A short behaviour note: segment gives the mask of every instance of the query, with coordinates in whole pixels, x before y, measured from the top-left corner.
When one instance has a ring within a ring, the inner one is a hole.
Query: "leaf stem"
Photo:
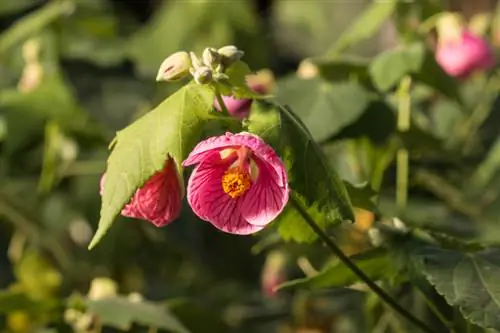
[[[406,148],[403,147],[398,149],[396,158],[397,170],[396,200],[396,204],[398,211],[398,215],[402,215],[407,206],[408,196],[409,159],[409,154]],[[409,130],[411,121],[411,96],[410,98],[411,81],[411,77],[405,77],[401,82],[398,92],[398,107],[397,128],[400,133],[404,133]]]
[[[219,90],[216,89],[215,94],[217,100],[220,107],[222,111],[225,115],[229,115],[229,112],[225,104],[221,94],[219,91]]]
[[[345,265],[361,280],[390,307],[413,324],[424,332],[431,333],[438,333],[435,331],[422,321],[414,316],[400,305],[388,294],[374,282],[341,250],[323,231],[309,214],[300,202],[296,194],[292,191],[290,198],[290,202],[305,221],[326,245],[341,261]]]

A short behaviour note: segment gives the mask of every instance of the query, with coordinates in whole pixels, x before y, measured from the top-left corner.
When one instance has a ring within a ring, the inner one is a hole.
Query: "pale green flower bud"
[[[190,52],[189,55],[191,60],[192,66],[195,70],[203,66],[202,62],[200,60],[196,55],[194,52]]]
[[[173,54],[168,57],[164,60],[160,66],[156,79],[156,81],[176,81],[181,79],[187,76],[189,72],[189,68],[191,67],[191,62],[188,52],[181,51]]]
[[[218,67],[220,63],[221,59],[221,55],[218,53],[216,49],[212,48],[206,48],[204,51],[202,56],[204,64],[209,67],[212,68]]]
[[[230,46],[225,46],[219,49],[218,52],[220,54],[221,58],[221,62],[226,68],[243,57],[244,53],[244,52],[240,50],[236,47],[232,45],[228,45]]]
[[[212,70],[209,67],[203,66],[195,70],[193,76],[197,84],[207,84],[212,82],[213,80],[213,74]]]

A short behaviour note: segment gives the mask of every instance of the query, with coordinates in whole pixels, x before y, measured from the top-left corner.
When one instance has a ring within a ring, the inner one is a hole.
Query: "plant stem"
[[[406,148],[403,147],[398,149],[396,158],[397,168],[396,202],[396,204],[398,211],[398,215],[402,215],[406,209],[408,197],[409,158],[409,154]],[[398,92],[398,107],[397,128],[400,133],[404,133],[409,130],[411,121],[411,99],[410,95],[411,81],[411,77],[405,77],[401,82]]]
[[[215,95],[219,105],[222,111],[225,115],[229,115],[229,112],[226,106],[222,97],[222,96],[218,90],[216,90]]]
[[[291,203],[297,211],[318,236],[327,246],[341,261],[345,265],[361,280],[390,307],[416,326],[420,328],[423,332],[432,333],[438,333],[414,316],[400,305],[389,295],[374,282],[335,244],[323,231],[308,213],[301,203],[296,194],[292,191],[290,198]]]

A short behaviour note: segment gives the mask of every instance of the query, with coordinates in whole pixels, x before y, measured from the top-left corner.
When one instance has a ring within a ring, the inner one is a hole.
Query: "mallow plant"
[[[287,105],[281,105],[268,95],[268,87],[248,81],[253,72],[244,61],[244,52],[235,46],[217,48],[207,47],[200,56],[192,52],[180,51],[169,56],[160,65],[156,79],[159,84],[178,81],[187,83],[162,102],[157,107],[117,133],[111,144],[106,170],[101,179],[102,203],[98,228],[89,246],[91,250],[101,241],[118,214],[150,222],[159,228],[178,222],[184,200],[199,220],[207,222],[222,232],[245,238],[273,226],[273,222],[284,214],[294,214],[306,227],[310,228],[350,273],[355,281],[363,282],[371,291],[409,323],[424,332],[437,332],[403,306],[376,282],[369,270],[378,265],[381,251],[375,250],[376,255],[359,260],[347,255],[327,231],[329,225],[354,222],[355,216],[350,196],[356,195],[356,187],[342,181],[328,162],[322,150],[298,116]],[[436,57],[450,75],[465,76],[472,71],[490,66],[491,60],[486,49],[480,48],[476,56],[480,61],[454,58],[454,66],[448,66],[447,49],[458,47],[458,42],[480,44],[480,40],[472,41],[467,32],[462,32],[451,42],[441,35]],[[428,234],[416,233],[396,219],[391,226],[372,228],[370,233],[375,248],[398,242],[411,247],[425,248],[422,244],[437,244]],[[430,281],[440,292],[444,289],[429,274]],[[285,282],[282,286],[301,285],[304,281]],[[269,294],[276,293],[275,282],[270,284]],[[455,305],[448,294],[443,292],[450,304]],[[322,285],[320,274],[316,282]]]

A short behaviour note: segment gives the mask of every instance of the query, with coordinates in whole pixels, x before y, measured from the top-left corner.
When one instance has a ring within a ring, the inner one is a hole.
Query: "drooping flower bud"
[[[213,80],[213,74],[212,70],[208,67],[204,66],[198,68],[192,73],[196,83],[201,84],[207,84],[212,82]]]
[[[225,46],[217,50],[221,57],[221,62],[226,69],[228,67],[235,62],[239,60],[243,57],[244,53],[244,52],[240,50],[236,47],[232,45],[228,45],[230,46]]]
[[[286,268],[287,258],[285,254],[281,251],[276,250],[268,254],[261,275],[261,287],[263,292],[266,296],[271,298],[275,296],[277,291],[276,288],[286,280]]]
[[[181,204],[183,193],[178,172],[174,162],[172,158],[168,158],[163,169],[159,171],[149,178],[143,186],[137,190],[128,204],[122,209],[121,213],[123,216],[150,221],[157,227],[162,227],[172,222],[179,216],[182,206]],[[105,175],[103,175],[100,184],[100,193],[103,194],[105,183]]]
[[[184,51],[180,51],[173,54],[166,58],[162,63],[157,74],[156,81],[176,81],[181,79],[185,77],[189,74],[189,70],[191,66],[191,61],[188,53]]]
[[[451,76],[464,78],[476,71],[487,70],[494,66],[495,62],[494,56],[490,46],[487,41],[476,35],[464,27],[459,16],[453,14],[445,15],[437,23],[438,41],[436,52],[436,60],[444,70]]]
[[[206,48],[203,53],[202,55],[203,61],[205,65],[211,68],[215,68],[219,65],[221,60],[221,56],[217,51],[216,49],[212,48]]]

